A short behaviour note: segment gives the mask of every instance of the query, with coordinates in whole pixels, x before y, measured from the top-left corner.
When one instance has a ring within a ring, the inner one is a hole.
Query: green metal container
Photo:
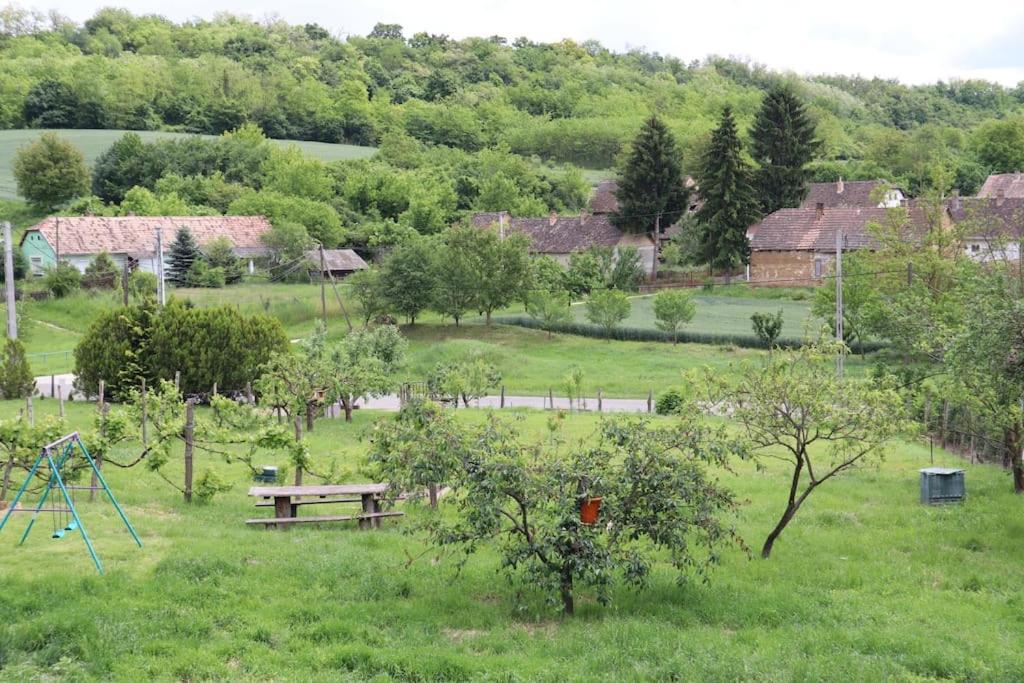
[[[920,488],[922,504],[936,504],[962,502],[966,494],[965,485],[965,474],[964,469],[933,467],[920,469]]]

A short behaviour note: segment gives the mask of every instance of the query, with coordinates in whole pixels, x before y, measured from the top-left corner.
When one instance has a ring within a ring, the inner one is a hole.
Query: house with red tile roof
[[[864,207],[891,208],[898,207],[907,198],[901,188],[889,185],[883,180],[855,181],[846,181],[840,179],[836,182],[812,183],[808,184],[808,193],[799,208],[816,208],[819,204],[826,208],[836,208],[845,207],[849,208]],[[876,193],[881,186],[886,186],[885,195],[877,198]]]
[[[1018,172],[1012,173],[989,175],[978,194],[981,198],[1000,198],[1015,199],[1024,198],[1024,173]]]
[[[51,216],[26,230],[21,239],[20,246],[34,275],[41,275],[59,260],[69,262],[82,272],[100,252],[108,252],[120,269],[127,260],[130,267],[156,273],[156,241],[158,231],[162,236],[165,261],[169,247],[180,228],[188,228],[201,248],[216,238],[225,237],[231,241],[234,253],[241,258],[248,259],[251,272],[253,258],[270,253],[262,238],[272,227],[263,216],[134,216],[112,217],[91,216],[71,217]]]

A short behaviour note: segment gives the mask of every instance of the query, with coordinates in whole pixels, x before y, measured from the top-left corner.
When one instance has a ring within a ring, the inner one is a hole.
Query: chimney
[[[996,190],[996,205],[1000,207],[1003,203],[1005,198],[1005,191],[1002,187]]]
[[[823,202],[816,202],[816,220],[819,220],[824,216],[825,206]]]
[[[837,194],[842,194],[844,191],[844,183],[842,177],[840,176],[837,183],[837,187],[836,190]]]
[[[552,210],[549,216],[549,226],[554,226],[558,219],[558,215],[556,211]]]
[[[581,209],[579,219],[581,226],[585,224],[589,217],[589,212],[585,209]]]

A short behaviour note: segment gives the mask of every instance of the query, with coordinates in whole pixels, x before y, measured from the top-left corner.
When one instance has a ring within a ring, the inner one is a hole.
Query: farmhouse
[[[654,270],[655,246],[650,236],[624,232],[612,224],[609,214],[592,214],[585,212],[575,216],[560,216],[553,211],[548,218],[512,218],[505,212],[476,213],[470,221],[473,226],[479,228],[495,228],[502,234],[519,233],[526,235],[530,239],[532,253],[551,256],[563,266],[567,266],[572,253],[585,250],[592,246],[610,247],[616,250],[622,247],[633,247],[638,250],[642,268],[649,276]]]
[[[861,181],[845,181],[840,179],[836,182],[814,183],[808,184],[808,194],[799,208],[814,209],[820,204],[827,209],[840,207],[889,208],[898,207],[906,198],[903,191],[897,187],[890,187],[882,198],[875,198],[875,194],[879,187],[887,184],[881,180]]]
[[[1024,175],[1019,171],[1015,173],[999,174],[989,175],[978,194],[979,197],[986,198],[1024,198]]]
[[[323,268],[321,264],[321,250],[313,250],[306,252],[305,256],[310,263],[310,272],[321,277],[343,278],[357,271],[367,269],[367,264],[353,249],[324,249],[323,254]]]
[[[19,243],[34,275],[39,276],[56,264],[58,249],[60,258],[83,271],[99,253],[107,251],[120,268],[127,260],[129,267],[156,272],[156,238],[158,230],[162,234],[165,262],[169,246],[180,228],[188,228],[201,247],[218,237],[226,237],[232,242],[236,256],[249,260],[249,270],[253,268],[252,259],[270,252],[261,239],[272,227],[263,216],[214,216],[148,217],[136,216],[114,217],[85,216],[81,217],[50,217],[27,229]]]
[[[882,223],[889,218],[888,209],[876,207],[849,207],[827,208],[819,203],[817,207],[784,209],[771,213],[748,231],[751,249],[750,280],[758,284],[772,286],[802,286],[820,284],[835,258],[837,231],[841,231],[843,250],[876,249],[880,245],[870,233],[869,226],[873,223]],[[928,221],[923,208],[912,206],[907,210],[910,223],[916,230],[927,231]]]
[[[1024,236],[1024,197],[996,197],[954,198],[948,202],[947,208],[951,221],[959,226],[966,252],[973,258],[980,261],[1005,260],[1018,263],[1021,255],[1020,244]]]
[[[619,206],[616,194],[618,186],[617,180],[606,180],[600,182],[597,186],[589,204],[591,213],[597,215],[606,215],[615,213]],[[694,179],[686,175],[685,186],[691,191],[690,202],[687,213],[692,213],[698,210],[701,204]],[[678,223],[670,226],[663,226],[658,241],[663,244],[679,233],[680,229]]]

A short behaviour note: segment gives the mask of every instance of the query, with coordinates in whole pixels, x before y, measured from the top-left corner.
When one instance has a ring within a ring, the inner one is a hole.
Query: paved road
[[[74,391],[74,375],[69,373],[36,377],[37,394],[47,397],[54,397],[58,392],[66,398],[73,392],[76,400],[84,398],[82,394]],[[647,399],[628,399],[602,398],[601,407],[602,412],[631,413],[640,413],[647,412]],[[523,408],[546,409],[551,407],[547,396],[507,396],[505,396],[505,408]],[[386,395],[360,402],[360,406],[365,409],[396,412],[399,408],[399,399],[397,395]],[[499,408],[501,404],[501,397],[495,394],[471,402],[471,406],[478,408]],[[585,398],[583,410],[598,411],[598,402],[595,397]],[[567,398],[554,396],[554,408],[569,410],[569,403]]]

